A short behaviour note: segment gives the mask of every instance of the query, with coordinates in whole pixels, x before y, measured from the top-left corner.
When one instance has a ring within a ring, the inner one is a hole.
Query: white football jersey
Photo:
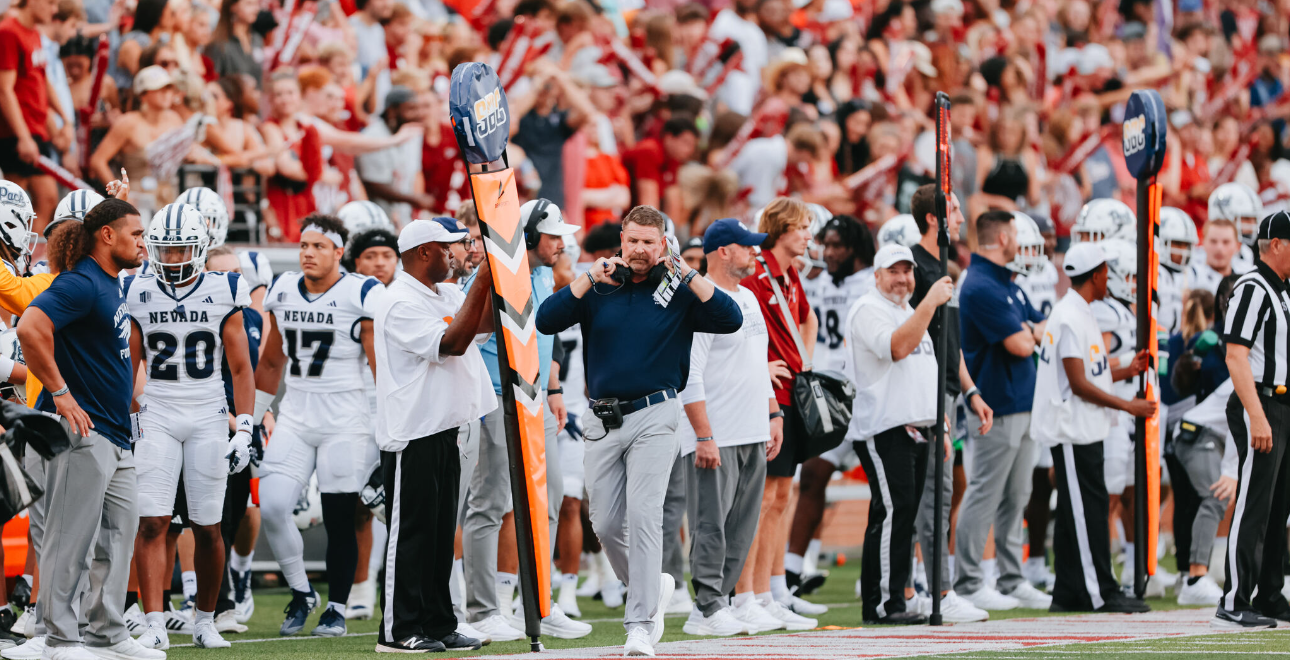
[[[1055,266],[1050,262],[1045,262],[1043,270],[1039,273],[1032,275],[1018,275],[1015,279],[1015,283],[1020,287],[1032,306],[1046,318],[1050,315],[1057,302],[1056,288],[1058,281],[1058,273]]]
[[[1216,293],[1219,284],[1224,276],[1209,266],[1206,261],[1204,251],[1197,247],[1187,271],[1185,289],[1203,289]],[[1231,262],[1232,272],[1238,275],[1242,275],[1254,269],[1252,255],[1251,253],[1247,261],[1241,257],[1250,251],[1248,247],[1242,245],[1242,250]]]
[[[808,299],[816,313],[819,324],[813,362],[816,369],[823,370],[842,371],[849,362],[844,340],[846,330],[845,323],[850,307],[875,286],[874,268],[870,267],[849,275],[837,285],[829,274],[825,273],[816,278],[813,298],[808,292]]]
[[[1243,274],[1255,268],[1253,251],[1249,245],[1242,244],[1238,253],[1233,259],[1232,264],[1233,271],[1238,274]]]
[[[1159,303],[1157,318],[1159,326],[1171,335],[1180,331],[1183,301],[1183,294],[1187,274],[1183,271],[1174,271],[1164,266],[1159,266],[1157,285],[1157,296]]]
[[[142,330],[146,380],[143,397],[199,403],[225,402],[225,389],[221,374],[223,353],[222,328],[228,315],[250,305],[249,292],[245,283],[237,273],[203,272],[194,284],[176,291],[152,274],[130,276],[125,282],[127,302],[131,316]]]
[[[1110,334],[1105,343],[1105,350],[1112,368],[1119,368],[1121,356],[1134,354],[1136,345],[1136,317],[1122,302],[1108,295],[1104,300],[1093,301],[1090,306],[1101,332]],[[1115,384],[1117,395],[1131,397],[1137,386],[1134,378]]]
[[[249,290],[253,291],[260,287],[267,287],[273,284],[274,274],[270,262],[265,254],[252,250],[242,250],[237,253],[242,277],[246,280]]]
[[[289,390],[324,393],[365,390],[361,370],[368,369],[359,334],[359,321],[373,318],[370,309],[377,296],[384,288],[377,279],[354,274],[343,275],[329,290],[314,297],[306,292],[303,274],[292,271],[283,274],[270,288],[265,299],[265,310],[273,314],[283,340],[283,351],[287,358],[285,380]]]

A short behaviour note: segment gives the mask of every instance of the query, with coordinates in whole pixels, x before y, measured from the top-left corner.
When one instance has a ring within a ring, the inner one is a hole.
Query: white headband
[[[323,229],[318,224],[310,224],[302,229],[302,234],[309,231],[320,233],[333,242],[335,247],[340,248],[344,246],[344,242],[339,234],[333,231]]]

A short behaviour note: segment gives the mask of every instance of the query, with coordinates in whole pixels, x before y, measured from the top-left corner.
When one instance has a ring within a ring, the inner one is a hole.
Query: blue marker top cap
[[[1163,101],[1156,90],[1140,90],[1133,93],[1126,104],[1122,143],[1127,168],[1134,177],[1140,180],[1150,178],[1159,172],[1163,163],[1167,133],[1167,116]]]
[[[509,108],[504,90],[496,73],[489,65],[478,62],[466,62],[457,66],[451,77],[449,100],[449,110],[459,147],[469,163],[482,164],[501,160],[505,152],[509,136]]]

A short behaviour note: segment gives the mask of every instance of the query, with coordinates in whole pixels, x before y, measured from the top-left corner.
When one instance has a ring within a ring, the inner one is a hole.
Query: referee
[[[1286,549],[1285,523],[1290,495],[1287,444],[1290,440],[1290,398],[1287,394],[1287,337],[1290,333],[1290,298],[1285,281],[1290,275],[1290,214],[1280,211],[1262,220],[1257,233],[1257,268],[1242,276],[1235,285],[1222,328],[1227,347],[1227,364],[1235,391],[1227,403],[1227,417],[1239,458],[1237,497],[1228,540],[1224,592],[1212,623],[1219,628],[1275,628],[1277,620],[1290,620],[1290,607],[1281,592],[1284,580],[1280,565]]]

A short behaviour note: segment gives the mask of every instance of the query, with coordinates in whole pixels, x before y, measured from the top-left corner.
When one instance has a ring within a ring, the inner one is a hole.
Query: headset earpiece
[[[539,235],[537,232],[537,225],[546,217],[547,209],[552,203],[548,200],[544,198],[539,198],[525,226],[524,234],[526,249],[531,250],[536,249],[539,241]]]

